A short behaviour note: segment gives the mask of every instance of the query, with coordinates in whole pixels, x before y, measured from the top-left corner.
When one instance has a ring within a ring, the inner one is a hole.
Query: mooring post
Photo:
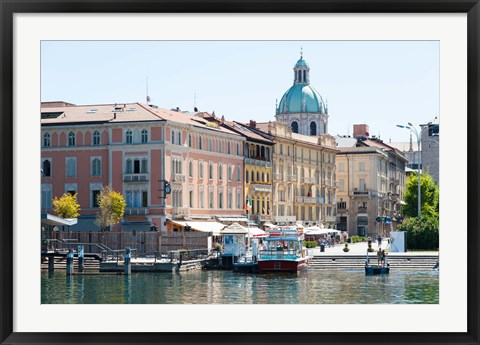
[[[78,248],[78,270],[79,272],[83,272],[84,270],[84,249],[83,245],[79,245]]]
[[[68,251],[67,256],[67,260],[66,271],[67,275],[72,275],[73,273],[73,262],[74,254],[73,249],[70,248]]]
[[[126,247],[125,249],[124,260],[124,274],[126,275],[130,275],[131,273],[131,252],[130,247]]]
[[[50,272],[54,272],[54,259],[55,259],[54,255],[49,255],[48,258],[48,271]]]

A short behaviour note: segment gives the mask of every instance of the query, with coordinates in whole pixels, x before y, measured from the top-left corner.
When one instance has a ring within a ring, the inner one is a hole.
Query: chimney
[[[256,127],[256,121],[250,120],[249,127],[255,129]]]
[[[353,137],[357,138],[360,137],[364,137],[368,138],[369,136],[369,129],[368,125],[364,124],[357,124],[353,126]]]

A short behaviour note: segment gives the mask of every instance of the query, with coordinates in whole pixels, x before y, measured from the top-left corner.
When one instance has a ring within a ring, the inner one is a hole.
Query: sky
[[[146,102],[147,88],[152,103],[162,108],[177,108],[192,111],[195,106],[201,111],[214,112],[218,116],[224,115],[226,119],[247,122],[251,119],[260,122],[275,121],[275,104],[293,84],[293,69],[302,49],[304,58],[310,66],[310,83],[328,103],[329,115],[329,135],[352,135],[354,124],[368,124],[371,135],[379,136],[386,142],[409,141],[409,132],[395,126],[410,122],[416,126],[429,122],[439,115],[439,41],[41,41],[41,101],[64,101],[78,105]]]

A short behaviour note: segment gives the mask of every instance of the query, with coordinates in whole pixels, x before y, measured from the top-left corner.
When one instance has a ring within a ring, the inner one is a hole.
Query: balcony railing
[[[275,222],[278,223],[283,223],[296,222],[296,216],[275,216],[274,219]]]
[[[316,197],[300,196],[296,196],[296,202],[299,203],[303,203],[314,204],[319,203],[319,199],[321,198]]]
[[[188,216],[190,213],[190,209],[187,207],[173,207],[172,209],[172,213],[173,215],[182,216]]]
[[[125,210],[125,214],[128,215],[148,215],[148,208],[128,208],[128,206]]]
[[[356,196],[370,196],[370,191],[368,190],[355,190],[354,188],[353,195]]]
[[[124,174],[123,175],[123,181],[126,182],[145,182],[149,180],[149,178],[148,174],[144,173],[126,173]]]
[[[256,192],[264,192],[271,193],[272,191],[272,186],[268,184],[251,184],[250,187],[251,188]]]
[[[185,181],[185,175],[177,173],[172,173],[171,176],[171,182],[184,183]]]
[[[368,211],[367,207],[358,207],[358,213],[367,213]]]
[[[315,183],[315,178],[313,177],[302,177],[301,180],[302,183],[313,184]]]

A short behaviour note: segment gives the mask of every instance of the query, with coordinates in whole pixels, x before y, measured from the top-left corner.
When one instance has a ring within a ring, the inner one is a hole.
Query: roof
[[[337,136],[335,137],[337,144],[337,148],[342,148],[351,147],[349,148],[355,147],[357,143],[357,139],[356,138],[348,137],[347,138],[339,136]]]
[[[389,142],[388,145],[397,149],[403,152],[408,152],[410,149],[410,142]],[[413,151],[417,151],[417,143],[416,141],[412,141],[412,149]]]
[[[145,104],[139,103],[106,104],[70,106],[51,106],[49,102],[44,102],[41,108],[42,116],[41,125],[63,125],[95,123],[107,123],[111,124],[133,122],[169,121],[203,128],[215,131],[236,135],[238,134],[226,128],[212,125],[209,120],[191,113],[165,109]]]
[[[304,113],[318,113],[325,114],[325,106],[322,98],[318,92],[309,84],[293,84],[284,94],[281,99],[277,109],[277,114]]]

